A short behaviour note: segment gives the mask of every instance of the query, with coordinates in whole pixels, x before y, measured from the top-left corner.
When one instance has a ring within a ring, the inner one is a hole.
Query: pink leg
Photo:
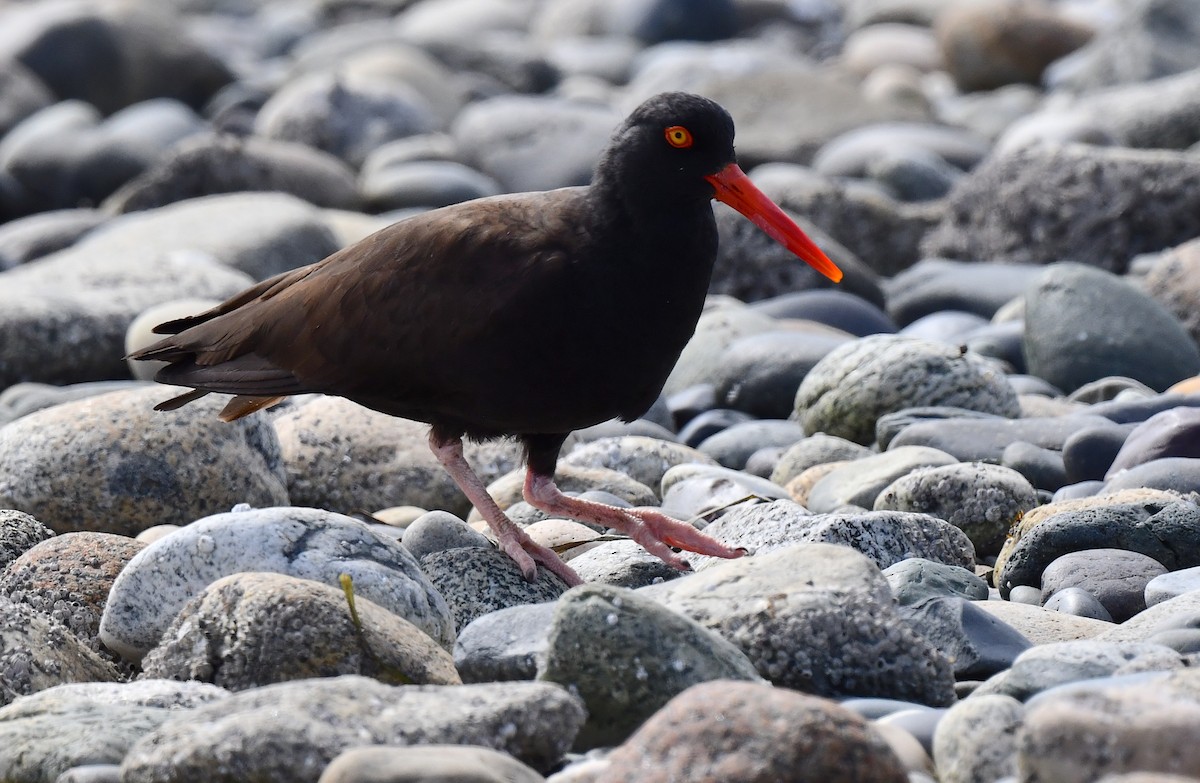
[[[440,439],[431,433],[429,440],[432,451],[463,492],[479,511],[496,535],[500,548],[517,564],[527,581],[536,581],[538,562],[561,578],[569,586],[582,585],[582,580],[554,551],[535,542],[517,525],[511,521],[488,493],[486,487],[463,456],[461,438]]]
[[[556,486],[552,477],[528,469],[524,488],[524,496],[530,504],[553,516],[562,516],[598,524],[618,530],[628,535],[648,551],[679,570],[690,570],[690,565],[669,548],[675,547],[700,554],[728,558],[737,558],[745,554],[744,550],[730,548],[704,534],[689,524],[681,522],[653,509],[623,509],[593,501],[583,500],[564,495]]]

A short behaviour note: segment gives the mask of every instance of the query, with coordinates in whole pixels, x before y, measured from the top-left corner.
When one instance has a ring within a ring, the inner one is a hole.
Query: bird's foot
[[[465,494],[475,505],[494,533],[500,548],[515,562],[527,581],[532,582],[537,580],[537,564],[541,564],[571,587],[582,584],[580,577],[551,549],[533,541],[523,529],[510,520],[487,491],[486,486],[470,466],[463,455],[461,438],[454,436],[441,436],[435,430],[430,433],[430,445],[434,454]]]
[[[570,588],[584,583],[570,566],[566,564],[558,554],[551,549],[533,541],[523,529],[506,518],[508,525],[492,525],[500,548],[515,562],[527,581],[534,582],[537,578],[537,565],[540,564],[563,580]]]
[[[746,554],[745,550],[729,547],[704,534],[688,523],[674,519],[655,509],[626,509],[564,495],[555,485],[552,478],[531,472],[527,475],[524,497],[534,506],[549,514],[594,523],[620,531],[668,564],[680,570],[691,570],[690,564],[670,548],[675,547],[699,554],[725,558],[737,558]]]

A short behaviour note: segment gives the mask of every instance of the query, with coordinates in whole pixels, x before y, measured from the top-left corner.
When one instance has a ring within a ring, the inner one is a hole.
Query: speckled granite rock
[[[141,660],[144,677],[209,682],[229,690],[238,691],[275,682],[358,673],[391,684],[457,684],[461,682],[449,653],[413,624],[362,596],[354,596],[354,616],[341,588],[275,573],[237,573],[216,580],[178,612],[160,643]]]
[[[807,375],[797,391],[796,412],[807,433],[823,432],[863,444],[875,441],[875,422],[883,414],[915,406],[947,405],[1016,418],[1019,412],[1016,394],[992,362],[970,353],[964,354],[954,347],[897,335],[875,335],[835,348]]]
[[[154,412],[153,405],[171,396],[171,387],[149,387],[107,394],[38,411],[0,428],[0,507],[23,509],[57,532],[86,530],[133,535],[144,528],[163,523],[184,524],[204,515],[224,511],[241,502],[272,506],[287,502],[278,442],[267,418],[252,416],[227,425],[215,418],[224,402],[212,396],[175,412]]]

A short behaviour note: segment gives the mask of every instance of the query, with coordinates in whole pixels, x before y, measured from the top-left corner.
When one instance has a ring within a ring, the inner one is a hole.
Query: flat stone
[[[251,689],[170,719],[135,745],[122,761],[122,779],[170,782],[204,780],[221,783],[259,779],[315,780],[318,772],[346,749],[369,743],[384,745],[464,744],[491,747],[510,755],[542,771],[557,765],[584,720],[583,706],[563,689],[548,683],[508,683],[444,686],[390,686],[365,677],[347,676],[301,680]]]
[[[870,509],[875,507],[882,493],[896,481],[923,468],[953,465],[956,461],[953,456],[934,448],[919,446],[902,446],[855,460],[826,474],[809,490],[806,506],[815,513],[828,513],[848,505]],[[879,510],[925,511],[917,508],[893,508],[885,504]]]
[[[414,747],[395,747],[389,746],[349,748],[336,757],[321,774],[318,783],[364,783],[368,780],[391,783],[418,783],[431,780],[450,780],[474,783],[540,783],[545,779],[533,769],[507,754],[487,748],[458,745],[425,745]]]

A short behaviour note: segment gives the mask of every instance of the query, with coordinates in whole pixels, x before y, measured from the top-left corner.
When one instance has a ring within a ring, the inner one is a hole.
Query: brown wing
[[[157,377],[164,382],[211,391],[266,397],[314,391],[394,401],[396,411],[411,415],[456,404],[455,395],[475,396],[479,390],[463,388],[472,360],[495,349],[496,322],[536,299],[573,261],[584,232],[585,188],[495,197],[430,212],[396,223],[314,265],[279,275],[256,285],[205,313],[160,325],[155,331],[177,333],[132,355],[137,359],[156,359],[171,362]]]

